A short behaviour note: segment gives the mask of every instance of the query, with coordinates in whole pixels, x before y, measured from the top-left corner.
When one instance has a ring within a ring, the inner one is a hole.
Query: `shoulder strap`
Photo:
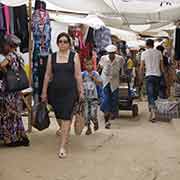
[[[53,64],[54,62],[55,64],[56,60],[57,52],[53,52],[55,53],[52,53],[51,59]]]
[[[76,53],[74,51],[70,51],[68,62],[70,63],[74,63],[74,58]]]

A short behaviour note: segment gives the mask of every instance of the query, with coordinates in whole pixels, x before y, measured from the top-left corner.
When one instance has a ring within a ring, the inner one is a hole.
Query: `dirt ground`
[[[113,121],[111,130],[105,130],[103,126],[103,122],[101,119],[101,126],[100,130],[92,135],[88,136],[83,135],[79,137],[74,135],[73,130],[71,134],[69,149],[69,155],[67,159],[62,160],[57,157],[58,143],[59,139],[55,134],[57,127],[54,119],[52,119],[51,126],[48,130],[41,132],[35,130],[29,135],[31,140],[31,146],[29,147],[8,148],[0,147],[0,180],[180,180],[180,119],[174,120],[170,123],[159,122],[154,124],[148,122],[148,115],[147,108],[144,102],[139,103],[140,113],[139,117],[135,118],[131,118],[131,113],[126,112],[120,113],[121,118]],[[102,115],[99,116],[102,120]]]

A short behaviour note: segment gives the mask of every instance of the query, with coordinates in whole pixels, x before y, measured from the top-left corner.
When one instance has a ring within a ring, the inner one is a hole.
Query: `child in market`
[[[102,83],[101,79],[97,71],[94,71],[93,68],[92,56],[90,55],[91,56],[86,59],[86,68],[87,70],[82,72],[83,83],[85,96],[85,102],[84,106],[85,112],[85,118],[87,126],[86,136],[92,134],[91,123],[94,125],[94,129],[95,131],[98,130],[99,126],[97,117],[98,105],[98,100],[97,85],[101,85]]]

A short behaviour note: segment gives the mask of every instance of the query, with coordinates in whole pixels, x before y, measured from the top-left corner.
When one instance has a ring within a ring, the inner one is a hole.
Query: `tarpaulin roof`
[[[98,16],[105,24],[113,27],[127,29],[131,29],[130,25],[134,25],[133,29],[137,29],[135,31],[139,31],[138,29],[142,29],[142,27],[138,27],[138,25],[146,25],[145,30],[150,29],[158,28],[165,25],[178,20],[180,16],[180,0],[122,0],[44,0],[47,4],[47,9],[61,10],[65,10],[73,12],[85,13],[90,14],[94,14]],[[0,2],[11,6],[15,6],[23,4],[28,2],[28,0],[0,0]]]

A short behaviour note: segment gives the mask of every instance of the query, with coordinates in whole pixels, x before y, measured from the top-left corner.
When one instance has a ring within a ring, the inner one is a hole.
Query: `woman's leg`
[[[98,101],[96,100],[92,100],[91,103],[91,119],[94,125],[94,129],[95,131],[99,129],[99,125],[97,116],[98,112]]]
[[[86,116],[87,120],[87,128],[86,135],[88,135],[92,134],[91,125],[91,104],[90,100],[87,101],[87,105],[86,108],[88,108],[84,111],[87,111],[87,118]]]
[[[68,142],[70,130],[71,122],[70,120],[62,120],[61,133],[61,140],[60,144],[59,157],[62,158],[66,157],[66,153],[65,146]]]
[[[62,129],[61,125],[62,127],[61,123],[62,125],[62,120],[61,119],[57,119],[57,121],[59,128],[56,132],[56,135],[60,136],[61,134],[61,127]]]

